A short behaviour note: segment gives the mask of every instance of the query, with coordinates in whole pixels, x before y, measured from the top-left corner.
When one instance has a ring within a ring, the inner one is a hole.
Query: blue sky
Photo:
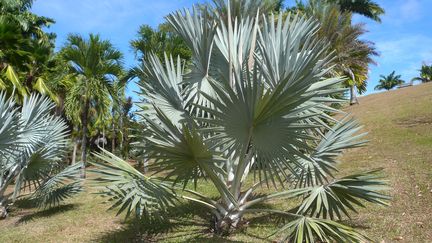
[[[142,24],[148,24],[152,26],[156,26],[163,21],[163,17],[175,10],[186,7],[187,8],[201,0],[36,0],[33,7],[35,13],[55,19],[56,23],[48,30],[57,34],[57,47],[62,46],[65,42],[68,33],[77,33],[85,35],[89,33],[99,33],[103,38],[108,39],[125,54],[125,66],[130,67],[136,64],[135,57],[129,46],[129,41],[135,38],[138,27]],[[369,20],[360,16],[355,16],[354,21],[365,23],[369,32],[362,38],[375,43],[381,57],[374,58],[378,64],[371,67],[367,93],[372,93],[374,87],[378,82],[380,74],[388,74],[394,70],[401,75],[403,79],[408,81],[417,74],[422,62],[432,63],[432,0],[375,0],[386,9],[386,13],[381,24]],[[132,95],[137,86],[131,83],[128,90],[128,95]],[[292,4],[295,0],[287,0],[286,4]]]

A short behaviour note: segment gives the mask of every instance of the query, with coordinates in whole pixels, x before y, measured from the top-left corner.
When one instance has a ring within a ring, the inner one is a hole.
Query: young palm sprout
[[[328,115],[339,112],[330,105],[343,101],[331,98],[331,95],[343,92],[338,86],[343,78],[328,78],[330,56],[325,56],[327,45],[325,41],[317,39],[315,34],[320,26],[312,20],[292,15],[276,19],[272,16],[249,16],[246,11],[231,16],[230,5],[225,5],[226,13],[216,11],[188,10],[175,12],[168,17],[168,21],[194,52],[191,65],[184,69],[181,59],[166,56],[163,62],[154,55],[150,55],[143,70],[145,79],[140,82],[143,100],[140,113],[145,130],[136,135],[143,141],[139,145],[158,172],[163,171],[167,178],[161,181],[154,177],[147,177],[122,160],[109,153],[97,155],[104,161],[94,163],[100,176],[98,180],[107,186],[105,192],[113,201],[113,207],[120,207],[119,212],[126,211],[129,215],[133,210],[138,215],[147,219],[163,217],[166,209],[181,202],[180,198],[199,203],[214,215],[214,231],[221,234],[228,233],[238,227],[247,214],[266,213],[280,214],[289,218],[289,223],[281,229],[287,240],[299,242],[328,241],[359,241],[365,238],[351,228],[334,221],[348,215],[350,210],[355,211],[353,205],[362,205],[362,200],[384,205],[388,197],[377,192],[386,186],[375,171],[334,179],[338,155],[344,150],[364,145],[363,134],[359,134],[360,128],[354,120],[346,117],[339,120]],[[298,207],[273,210],[258,207],[263,203],[282,198],[296,200],[303,199]],[[196,184],[203,178],[213,184],[219,195],[217,200],[190,188],[188,184]],[[277,191],[266,195],[254,194],[257,187],[274,185]],[[256,177],[255,184],[246,183]],[[210,18],[207,12],[213,13]]]

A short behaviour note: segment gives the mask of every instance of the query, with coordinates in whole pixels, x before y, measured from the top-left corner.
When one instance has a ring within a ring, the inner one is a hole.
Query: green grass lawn
[[[347,223],[356,227],[377,242],[432,242],[432,146],[432,84],[425,84],[360,98],[360,105],[346,108],[365,125],[364,130],[368,131],[369,145],[365,147],[349,151],[343,155],[339,176],[382,167],[392,188],[390,193],[393,198],[390,207],[373,206],[358,210],[360,214],[353,214],[351,219]],[[140,242],[144,241],[183,242],[272,242],[275,238],[265,238],[270,234],[282,223],[280,217],[260,215],[247,218],[248,226],[244,227],[228,237],[218,238],[208,231],[209,217],[197,204],[187,203],[174,213],[171,221],[150,225],[132,220],[124,220],[124,216],[115,216],[115,212],[105,210],[110,206],[103,203],[103,199],[94,194],[95,191],[88,191],[57,208],[46,210],[37,210],[26,207],[25,202],[18,202],[7,220],[0,221],[0,242]],[[262,206],[280,208],[289,208],[295,203],[284,201],[275,201],[271,204]],[[215,193],[210,185],[204,182],[199,184],[199,190],[211,195]],[[269,189],[263,188],[260,193],[264,193]]]

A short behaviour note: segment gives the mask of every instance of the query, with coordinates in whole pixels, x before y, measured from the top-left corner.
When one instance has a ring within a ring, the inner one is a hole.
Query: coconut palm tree
[[[260,1],[248,0],[238,0],[236,1],[230,1],[231,15],[234,16],[256,16],[259,10],[260,13],[278,12],[282,9],[284,0],[264,0]],[[216,11],[220,13],[224,13],[227,14],[227,5],[225,0],[212,0]]]
[[[183,41],[173,30],[169,28],[169,25],[165,23],[160,25],[156,30],[147,25],[140,26],[138,33],[138,38],[130,42],[131,46],[135,53],[139,58],[141,60],[147,55],[152,52],[156,53],[160,58],[163,58],[165,52],[170,53],[175,56],[181,56],[182,59],[186,60],[190,60],[191,56],[191,52]]]
[[[338,179],[333,178],[339,154],[346,149],[362,146],[364,142],[357,122],[350,118],[337,119],[327,115],[335,111],[329,104],[341,101],[328,96],[342,92],[336,86],[344,80],[339,77],[328,78],[329,66],[332,57],[326,49],[329,45],[314,34],[320,29],[316,21],[297,16],[280,17],[276,20],[272,17],[250,17],[243,14],[231,15],[231,5],[223,5],[227,10],[227,17],[237,21],[228,21],[222,16],[211,20],[197,10],[172,13],[168,18],[169,22],[194,53],[189,68],[183,68],[181,60],[167,55],[162,62],[155,54],[146,57],[144,81],[140,82],[142,99],[139,112],[143,129],[135,135],[139,142],[136,147],[143,150],[147,159],[151,160],[153,169],[161,172],[165,179],[154,176],[146,176],[121,159],[108,152],[97,155],[100,160],[93,162],[102,190],[112,201],[114,207],[119,207],[119,213],[126,211],[128,215],[133,212],[147,220],[166,217],[168,209],[180,203],[179,199],[189,200],[199,204],[213,215],[212,227],[216,233],[223,234],[236,229],[247,214],[274,213],[287,217],[288,223],[278,232],[285,234],[285,241],[296,242],[332,241],[347,242],[364,240],[364,236],[347,226],[332,220],[348,214],[361,199],[383,205],[388,197],[378,192],[384,184],[375,172],[367,172]],[[296,208],[265,209],[259,205],[277,198],[301,202]],[[196,191],[196,185],[206,179],[217,190],[218,198]],[[255,194],[256,188],[268,185],[277,187],[276,192],[263,195]]]
[[[326,3],[335,4],[339,7],[342,12],[357,14],[359,14],[369,18],[378,22],[381,22],[381,15],[385,14],[385,10],[381,6],[375,2],[370,0],[307,0],[306,3],[302,0],[296,0],[295,5],[287,9],[288,11],[301,12],[305,10],[306,6],[312,2]]]
[[[401,75],[396,75],[395,71],[386,76],[382,75],[380,75],[380,77],[379,83],[375,88],[375,90],[382,90],[384,89],[388,91],[404,83],[404,82],[406,82],[401,79]]]
[[[373,43],[359,39],[366,31],[363,24],[352,24],[352,14],[347,12],[341,12],[339,6],[335,4],[331,4],[320,1],[310,0],[307,5],[302,5],[301,13],[309,17],[317,19],[320,24],[320,29],[317,33],[320,38],[327,39],[331,46],[329,50],[335,52],[335,57],[332,63],[335,67],[332,71],[332,76],[344,76],[347,78],[343,85],[350,89],[350,104],[354,104],[358,103],[357,97],[357,93],[361,93],[365,92],[367,83],[369,66],[371,64],[375,64],[373,57],[379,55],[376,51]]]
[[[76,81],[70,91],[66,100],[66,105],[68,116],[80,124],[82,137],[81,142],[81,160],[84,164],[81,175],[85,176],[85,166],[87,155],[87,149],[88,145],[90,110],[94,109],[96,114],[102,117],[105,114],[109,114],[110,102],[110,96],[113,92],[113,82],[118,79],[122,73],[122,53],[114,48],[110,42],[105,40],[101,40],[99,35],[90,34],[88,40],[78,35],[69,35],[66,46],[61,51],[64,59],[69,62],[71,71],[75,76]]]
[[[420,76],[412,79],[412,83],[414,81],[421,81],[423,83],[432,82],[432,65],[429,65],[423,64],[420,70]]]
[[[7,99],[6,93],[0,92],[0,219],[7,216],[7,206],[16,199],[22,189],[35,189],[31,198],[36,200],[37,204],[41,206],[52,206],[73,195],[81,190],[81,184],[78,177],[80,164],[61,170],[63,166],[62,159],[67,147],[67,126],[61,118],[50,114],[55,105],[47,99],[34,94],[29,97],[25,97],[22,107],[18,108],[12,98]],[[7,188],[14,184],[14,193],[6,193]]]
[[[380,16],[384,14],[385,14],[385,10],[381,7],[375,2],[371,0],[325,0],[330,3],[335,3],[339,5],[342,11],[347,12],[359,14],[369,18],[378,22],[382,22]]]

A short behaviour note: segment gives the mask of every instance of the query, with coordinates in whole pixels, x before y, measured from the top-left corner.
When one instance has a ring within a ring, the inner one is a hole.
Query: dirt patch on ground
[[[403,127],[413,127],[423,125],[432,125],[432,117],[428,117],[425,116],[421,117],[414,117],[406,119],[399,120],[395,121],[396,124]]]

